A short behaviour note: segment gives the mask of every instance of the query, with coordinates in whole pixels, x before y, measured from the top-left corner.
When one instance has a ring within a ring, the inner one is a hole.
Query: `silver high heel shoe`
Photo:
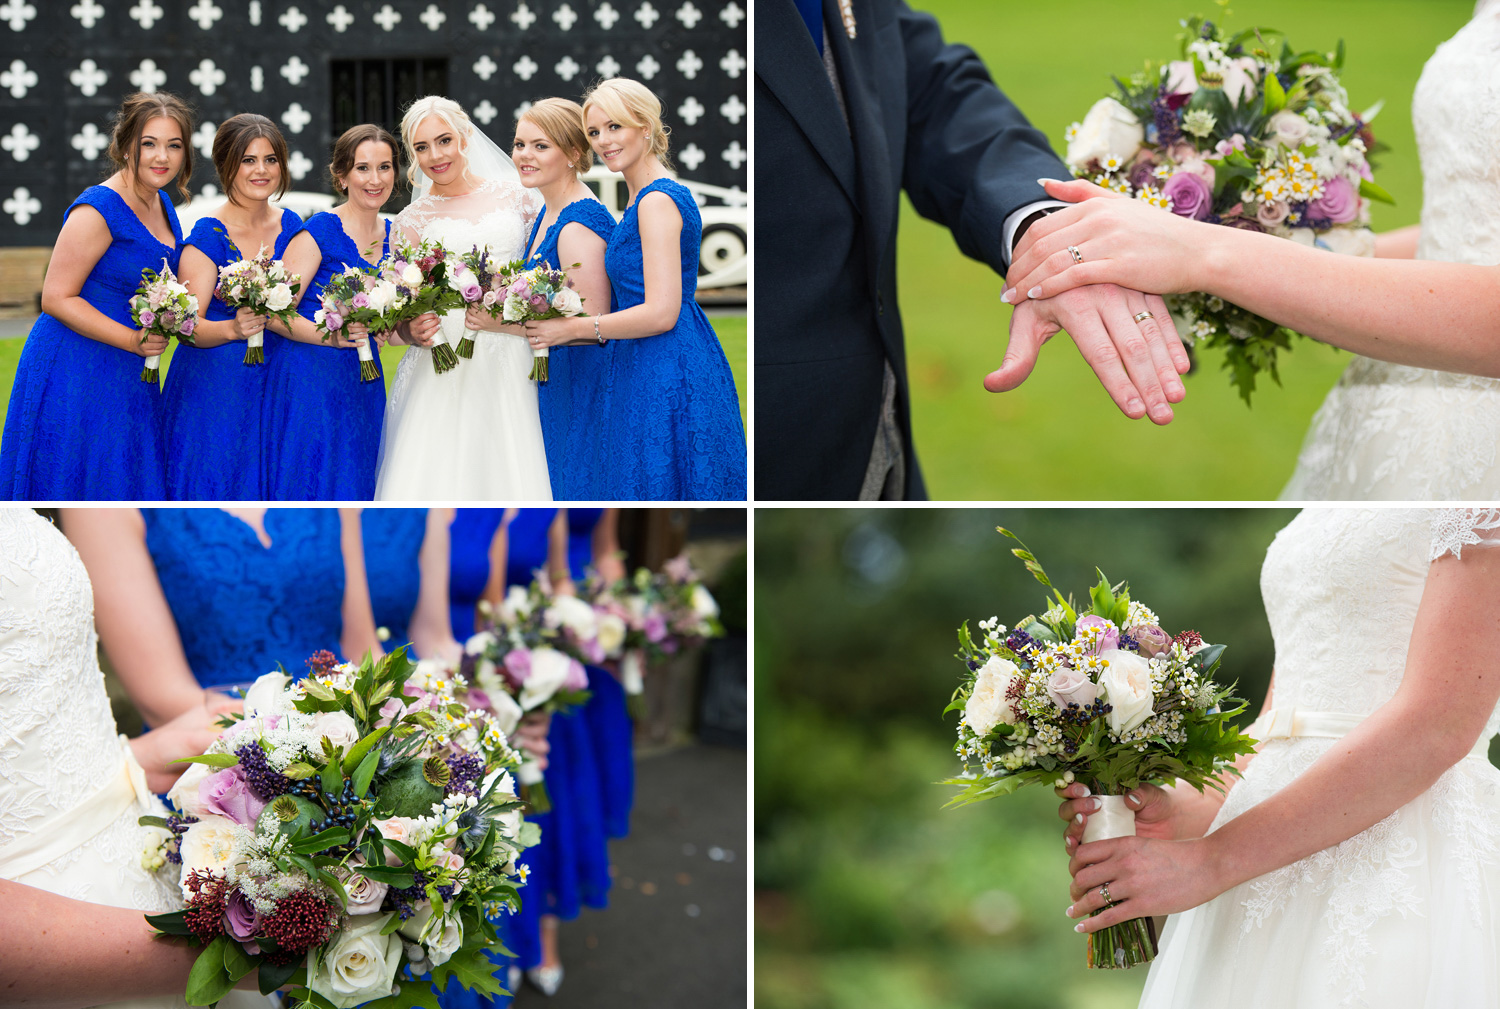
[[[556,966],[540,966],[529,969],[525,972],[526,979],[543,994],[550,997],[555,994],[561,984],[564,974],[564,968],[560,964]]]

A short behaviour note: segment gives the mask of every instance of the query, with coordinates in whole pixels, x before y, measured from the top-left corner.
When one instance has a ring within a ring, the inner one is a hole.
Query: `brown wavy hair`
[[[224,121],[217,130],[212,147],[212,155],[217,176],[228,201],[236,203],[233,186],[239,163],[252,142],[257,139],[265,139],[270,143],[280,171],[280,183],[274,198],[279,199],[288,191],[291,182],[288,165],[288,149],[284,137],[273,121],[262,115],[251,113],[240,113]]]
[[[350,128],[343,133],[334,144],[330,163],[328,167],[329,177],[335,190],[340,192],[340,177],[349,173],[354,166],[357,149],[363,143],[373,141],[387,144],[391,148],[393,165],[396,171],[395,188],[401,184],[400,157],[401,147],[393,135],[381,126],[373,124],[362,124]]]
[[[184,160],[175,180],[177,193],[186,201],[190,199],[189,183],[194,169],[194,150],[192,142],[196,118],[191,108],[183,99],[166,92],[147,93],[137,92],[126,97],[117,111],[107,154],[117,170],[128,173],[136,185],[140,184],[141,161],[139,155],[145,126],[153,118],[163,117],[173,119],[181,130],[184,149]],[[130,159],[131,154],[135,156],[133,166]]]

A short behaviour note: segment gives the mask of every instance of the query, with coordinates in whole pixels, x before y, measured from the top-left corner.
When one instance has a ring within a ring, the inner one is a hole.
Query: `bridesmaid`
[[[64,510],[61,525],[86,565],[93,586],[97,631],[111,662],[147,723],[160,726],[203,700],[203,689],[245,683],[280,666],[295,677],[304,674],[309,656],[326,649],[352,661],[377,645],[364,568],[358,511],[350,509],[279,509],[245,508],[123,509]]]
[[[368,123],[348,129],[335,143],[329,173],[336,189],[348,197],[336,210],[313,215],[288,245],[285,260],[290,271],[311,279],[299,292],[298,313],[288,337],[279,321],[269,323],[275,333],[266,342],[265,445],[265,488],[270,500],[373,500],[385,398],[383,380],[361,381],[357,347],[370,339],[362,325],[350,323],[345,334],[325,342],[313,321],[325,285],[347,267],[369,268],[381,261],[389,250],[390,220],[382,221],[378,214],[395,189],[398,165],[397,142],[385,129]]]
[[[602,314],[610,302],[610,287],[604,264],[605,247],[615,228],[615,219],[578,176],[592,165],[592,153],[582,128],[582,109],[575,103],[558,97],[535,102],[517,121],[512,155],[524,187],[539,190],[547,207],[537,220],[527,243],[527,265],[565,269],[586,308]],[[545,448],[554,497],[559,500],[607,498],[601,474],[573,462],[595,439],[599,432],[586,419],[597,415],[596,400],[604,385],[602,342],[589,335],[575,342],[584,345],[570,351],[563,343],[550,350],[548,381],[537,385]],[[487,312],[472,306],[465,317],[468,328],[495,331],[511,331]]]
[[[243,364],[245,349],[238,344],[266,328],[266,318],[245,307],[234,312],[213,295],[220,267],[265,251],[280,259],[302,222],[292,210],[275,211],[270,201],[284,195],[291,181],[285,167],[288,146],[272,120],[254,113],[243,113],[226,120],[215,133],[212,152],[218,179],[228,198],[217,217],[200,218],[183,247],[181,276],[199,302],[200,321],[190,344],[184,343],[174,355],[163,392],[163,421],[167,461],[167,494],[174,500],[265,501],[262,413],[268,366]]]
[[[364,557],[377,632],[385,631],[382,647],[388,655],[405,644],[410,658],[441,658],[456,662],[463,654],[450,625],[448,590],[449,562],[449,527],[454,515],[454,509],[370,508],[361,512]]]
[[[746,490],[746,444],[733,377],[715,332],[695,300],[702,221],[692,192],[671,178],[666,163],[669,133],[661,121],[661,101],[640,82],[615,77],[591,88],[583,103],[585,130],[594,151],[610,170],[623,174],[632,198],[607,246],[606,261],[615,310],[608,314],[527,323],[526,330],[534,348],[588,340],[610,341],[603,385],[589,416],[574,415],[593,435],[584,457],[568,460],[576,470],[599,474],[604,484],[595,498],[622,500],[745,500]]]
[[[43,311],[23,345],[0,444],[0,497],[16,500],[153,500],[165,497],[160,391],[154,383],[141,382],[142,358],[164,352],[166,338],[145,338],[132,322],[129,304],[145,268],[177,270],[181,229],[166,188],[174,182],[184,200],[193,166],[193,116],[184,102],[168,92],[129,95],[118,110],[108,152],[116,170],[104,183],[87,188],[68,208],[48,266],[40,303]]]

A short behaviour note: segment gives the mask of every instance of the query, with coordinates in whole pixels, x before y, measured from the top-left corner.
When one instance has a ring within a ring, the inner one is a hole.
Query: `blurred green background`
[[[1283,388],[1264,379],[1249,410],[1233,392],[1217,355],[1203,354],[1173,423],[1165,428],[1124,419],[1064,334],[1044,348],[1036,372],[1021,389],[999,396],[985,392],[980,382],[1002,359],[1010,311],[998,298],[1003,284],[990,269],[961,255],[947,230],[918,217],[904,198],[898,253],[917,449],[932,499],[1072,499],[1263,500],[1276,498],[1291,473],[1309,420],[1343,369],[1348,354],[1302,340],[1283,359]],[[1112,89],[1111,75],[1129,75],[1149,59],[1176,58],[1178,19],[1203,12],[1235,29],[1260,25],[1287,31],[1295,47],[1332,49],[1342,37],[1348,52],[1343,79],[1355,109],[1387,103],[1372,129],[1392,149],[1380,157],[1376,178],[1397,199],[1397,206],[1375,205],[1374,226],[1378,232],[1418,222],[1422,186],[1410,113],[1412,93],[1424,61],[1473,14],[1473,0],[1249,0],[1229,4],[1229,15],[1210,0],[1124,0],[1107,4],[1082,0],[1024,3],[1019,0],[910,0],[938,16],[947,38],[973,46],[987,63],[996,82],[1062,153],[1066,127]],[[1080,466],[1067,448],[1083,434],[1118,458],[1171,461],[1172,465]]]
[[[756,510],[755,729],[755,988],[757,1009],[1111,1009],[1135,1006],[1146,971],[1087,971],[1083,943],[1065,916],[1068,877],[1055,796],[1043,788],[955,810],[940,810],[953,790],[935,783],[959,770],[952,748],[957,715],[940,716],[961,675],[954,630],[997,614],[1007,626],[1043,608],[1043,592],[994,529],[1002,524],[1022,537],[1063,592],[1085,595],[1097,566],[1156,611],[1169,632],[1193,628],[1228,647],[1221,675],[1251,701],[1243,725],[1257,713],[1268,683],[1274,652],[1259,592],[1259,571],[1268,544],[1294,513],[1284,509],[976,509]]]

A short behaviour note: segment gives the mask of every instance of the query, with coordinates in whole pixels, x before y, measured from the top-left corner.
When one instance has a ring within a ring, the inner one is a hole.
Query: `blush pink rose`
[[[1324,182],[1324,192],[1322,197],[1308,204],[1306,211],[1308,218],[1324,219],[1337,223],[1348,223],[1353,221],[1359,216],[1360,200],[1354,186],[1342,176]]]
[[[1046,688],[1049,696],[1060,709],[1066,708],[1069,703],[1075,703],[1082,707],[1087,707],[1093,703],[1098,694],[1098,686],[1082,671],[1065,667],[1059,669],[1049,677]]]
[[[1118,648],[1119,634],[1118,629],[1109,621],[1101,617],[1090,614],[1079,618],[1075,626],[1075,639],[1087,627],[1098,627],[1103,629],[1104,633],[1095,646],[1093,654],[1098,654],[1104,651]]]

